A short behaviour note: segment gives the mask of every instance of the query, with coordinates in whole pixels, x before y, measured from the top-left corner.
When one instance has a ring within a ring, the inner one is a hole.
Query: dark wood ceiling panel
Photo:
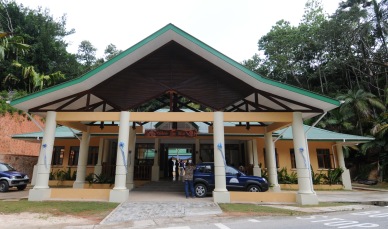
[[[217,110],[221,110],[237,101],[242,99],[251,94],[254,90],[252,87],[242,82],[235,77],[226,72],[178,44],[172,41],[154,52],[105,81],[91,89],[91,93],[112,103],[124,110],[134,108],[171,90],[176,92],[197,102]]]

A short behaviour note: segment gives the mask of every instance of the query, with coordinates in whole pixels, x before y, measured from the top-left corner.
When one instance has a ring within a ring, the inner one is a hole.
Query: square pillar
[[[40,201],[49,199],[51,194],[51,190],[48,185],[49,180],[49,176],[51,168],[51,162],[54,143],[55,138],[56,124],[56,112],[52,111],[47,112],[45,129],[43,137],[40,151],[37,165],[36,174],[35,186],[29,192],[28,201]]]
[[[129,191],[126,186],[127,165],[128,159],[128,147],[129,131],[129,127],[130,113],[126,111],[120,111],[120,121],[118,141],[116,163],[115,184],[114,189],[110,191],[109,202],[115,202],[119,203],[128,200],[129,196]]]
[[[151,180],[154,181],[159,181],[159,163],[158,165],[159,159],[159,153],[160,155],[159,146],[159,138],[156,138],[155,140],[154,147],[155,151],[154,158],[154,163],[152,167],[152,173]]]
[[[298,179],[298,183],[299,189],[297,195],[297,203],[304,205],[314,205],[318,204],[318,199],[314,190],[311,175],[310,163],[306,137],[304,132],[302,114],[301,112],[293,112],[293,121],[292,125],[293,139],[295,155],[297,170]]]
[[[213,201],[219,203],[230,203],[230,194],[227,190],[226,187],[225,164],[226,166],[225,155],[224,132],[223,116],[223,112],[214,112],[214,120],[213,124],[214,132],[214,160],[215,188],[213,192]]]
[[[87,127],[87,132],[83,132],[80,147],[78,162],[77,167],[76,181],[73,184],[73,188],[83,189],[84,188],[86,173],[86,169],[88,154],[90,138],[90,130],[89,132],[90,127]]]
[[[277,168],[276,164],[275,147],[272,137],[272,132],[268,133],[265,133],[264,137],[265,139],[265,151],[267,162],[268,177],[270,186],[271,189],[276,192],[280,192],[281,191],[280,186],[278,182]]]
[[[352,187],[350,173],[348,169],[346,168],[344,159],[343,150],[341,142],[337,142],[336,146],[337,154],[337,158],[339,163],[339,167],[343,169],[343,173],[341,175],[341,179],[345,190],[352,190]]]
[[[136,129],[133,127],[131,127],[129,133],[129,140],[128,145],[129,149],[128,164],[128,172],[126,180],[126,187],[130,190],[132,190],[134,187],[134,168],[135,154],[136,136]]]

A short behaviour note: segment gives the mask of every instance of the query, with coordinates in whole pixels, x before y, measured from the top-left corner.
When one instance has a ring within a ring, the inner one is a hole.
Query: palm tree
[[[5,32],[0,31],[0,61],[4,60],[6,56],[6,51],[11,50],[16,56],[16,61],[19,54],[24,54],[30,47],[29,45],[25,44],[23,38],[19,36],[12,36],[12,34],[11,33]]]
[[[361,135],[363,135],[363,128],[362,130],[363,125],[362,125],[364,121],[373,117],[377,117],[376,113],[375,108],[383,111],[387,110],[385,106],[374,94],[367,92],[362,89],[358,89],[357,91],[350,90],[345,94],[338,96],[337,99],[343,101],[343,103],[340,108],[340,112],[344,115],[348,115],[349,112],[356,115],[357,118],[356,123],[356,127],[358,127]]]

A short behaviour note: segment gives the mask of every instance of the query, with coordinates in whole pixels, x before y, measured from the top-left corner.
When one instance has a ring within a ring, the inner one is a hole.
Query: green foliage
[[[311,167],[312,183],[315,185],[322,184],[323,182],[323,180],[325,176],[325,174],[323,174],[321,170],[319,173],[315,173],[312,167],[313,166],[309,166]]]
[[[76,180],[76,176],[77,172],[76,170],[72,172],[70,167],[69,166],[67,170],[61,169],[60,169],[56,171],[55,172],[51,171],[49,177],[50,180],[56,180],[60,181],[69,180]]]
[[[297,184],[298,182],[297,174],[294,172],[293,172],[290,174],[289,175],[286,167],[284,167],[279,171],[278,172],[278,182],[281,184]]]
[[[74,33],[74,29],[66,30],[66,17],[64,16],[55,21],[50,14],[49,10],[40,8],[33,10],[22,6],[12,1],[0,2],[0,25],[8,25],[9,32],[16,35],[12,37],[7,37],[7,49],[2,49],[5,50],[4,60],[0,62],[0,89],[10,89],[24,90],[32,92],[32,88],[25,85],[33,85],[32,80],[34,74],[28,74],[28,82],[25,79],[27,75],[23,75],[20,69],[12,67],[14,59],[24,68],[33,68],[36,73],[36,79],[41,79],[40,83],[46,81],[51,81],[43,85],[35,82],[36,88],[42,88],[62,82],[67,79],[78,77],[82,72],[82,65],[77,62],[75,55],[67,52],[66,48],[68,45],[65,40],[65,37]],[[58,73],[62,73],[65,77],[58,78]],[[50,80],[46,78],[50,75]],[[5,40],[0,38],[3,42]]]
[[[327,175],[324,175],[325,183],[329,184],[330,185],[337,184],[341,184],[341,176],[343,172],[344,172],[342,168],[337,168],[333,169],[330,169],[327,171]]]
[[[261,169],[261,177],[265,178],[268,182],[268,177],[269,179],[268,174],[267,170],[263,169],[261,165],[261,162],[259,166]]]
[[[367,165],[363,165],[358,168],[357,178],[356,176],[355,180],[368,180],[370,172],[377,166],[373,164],[365,164]]]
[[[320,0],[308,0],[302,20],[298,26],[293,26],[287,21],[282,20],[277,22],[268,33],[259,39],[258,45],[261,55],[255,55],[250,59],[243,62],[246,67],[271,79],[290,84],[344,101],[340,108],[329,112],[318,124],[319,127],[338,132],[364,136],[372,133],[376,140],[365,145],[362,151],[366,154],[379,152],[379,162],[383,170],[383,174],[388,173],[388,143],[386,119],[382,118],[387,111],[388,101],[388,67],[387,63],[388,55],[388,47],[387,43],[388,35],[388,1],[347,0],[342,2],[335,13],[329,16],[323,14]],[[309,124],[316,120],[308,120]],[[316,178],[321,178],[317,173]]]
[[[88,184],[94,184],[92,183],[101,184],[114,184],[114,178],[111,177],[105,174],[99,174],[99,175],[92,173],[91,173],[84,179],[90,183]]]

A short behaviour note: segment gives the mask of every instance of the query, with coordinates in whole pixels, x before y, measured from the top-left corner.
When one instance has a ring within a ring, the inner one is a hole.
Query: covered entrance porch
[[[75,193],[84,188],[88,150],[91,137],[95,135],[117,135],[114,188],[109,191],[109,202],[122,202],[127,200],[134,185],[136,143],[145,132],[142,127],[149,122],[171,123],[170,137],[175,134],[186,134],[195,139],[208,139],[213,155],[207,156],[214,159],[216,180],[212,199],[216,202],[230,202],[232,196],[225,188],[226,141],[237,135],[262,135],[264,142],[269,181],[275,192],[280,190],[277,180],[273,131],[292,125],[295,157],[299,188],[296,198],[300,204],[317,204],[317,197],[311,183],[311,174],[307,143],[302,120],[320,115],[340,105],[338,101],[297,88],[267,79],[249,70],[173,25],[169,24],[101,66],[76,79],[13,101],[11,105],[21,110],[46,117],[46,123],[37,168],[36,184],[29,194],[29,200],[38,201],[50,198],[52,191],[48,185],[57,124],[81,131],[77,172],[77,177],[71,192]],[[160,179],[164,160],[167,156],[161,152],[162,137],[154,136],[154,158],[151,170],[151,180]],[[179,123],[190,123],[201,122],[208,125],[210,135],[198,137],[195,132],[179,132]],[[258,176],[260,172],[256,140],[252,136],[246,149],[252,157],[247,160],[253,164],[252,173]],[[203,155],[201,149],[195,147],[195,156]],[[232,127],[225,127],[226,122],[237,123]],[[168,112],[157,112],[162,108],[169,108]],[[186,108],[193,112],[184,112]],[[98,162],[97,168],[102,167]],[[201,143],[194,142],[195,146]]]

